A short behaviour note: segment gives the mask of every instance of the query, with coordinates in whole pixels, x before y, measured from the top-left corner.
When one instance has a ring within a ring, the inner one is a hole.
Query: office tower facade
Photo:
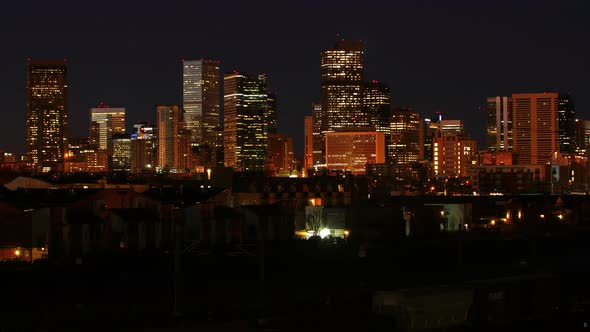
[[[268,93],[267,102],[267,110],[264,116],[264,123],[267,127],[265,131],[269,134],[277,134],[277,95],[274,93]]]
[[[531,93],[527,94],[512,94],[513,106],[513,149],[516,158],[517,164],[530,165],[537,165],[544,164],[549,161],[553,153],[559,152],[559,137],[557,112],[559,101],[559,93]]]
[[[560,94],[558,98],[558,108],[557,112],[558,120],[559,142],[559,152],[566,154],[571,154],[575,153],[576,146],[575,143],[575,109],[573,101],[569,94]]]
[[[385,163],[385,140],[384,133],[373,131],[350,131],[348,132],[330,132],[326,133],[326,167],[331,170],[351,172],[356,175],[362,175],[366,173],[367,164],[381,164]]]
[[[304,116],[304,150],[303,169],[306,170],[313,166],[313,116]]]
[[[263,171],[266,157],[268,142],[268,125],[264,121],[267,117],[269,108],[268,101],[267,80],[265,75],[259,75],[253,76],[235,71],[224,76],[224,154],[225,166],[233,168],[238,171]]]
[[[590,121],[581,119],[575,119],[575,153],[577,156],[588,157],[590,150]]]
[[[191,144],[191,131],[187,129],[180,128],[178,132],[177,138],[178,142],[178,161],[177,168],[176,172],[183,173],[192,171],[195,167],[197,157],[192,153]],[[210,160],[208,154],[206,160]]]
[[[438,122],[428,118],[425,118],[422,123],[423,129],[423,147],[422,152],[419,159],[429,160],[427,161],[433,161],[433,142],[434,136],[438,130],[439,126]]]
[[[151,172],[155,171],[157,151],[157,127],[146,122],[140,123],[134,124],[133,134],[131,136],[131,164],[130,168],[132,173]]]
[[[375,127],[376,130],[385,132],[386,140],[387,142],[387,131],[389,128],[389,119],[391,104],[390,100],[391,98],[389,87],[385,84],[374,80],[373,81],[364,83],[362,93],[363,116],[367,117],[368,126]]]
[[[212,146],[215,140],[215,130],[220,124],[220,109],[221,87],[220,61],[200,59],[202,60],[183,60],[183,104],[184,118],[186,129],[191,130],[191,144],[196,145],[205,145]]]
[[[512,151],[513,147],[513,131],[512,98],[505,96],[487,97],[487,148],[489,152],[506,151]]]
[[[126,130],[126,112],[125,108],[119,107],[111,108],[102,103],[95,108],[90,108],[89,113],[90,123],[89,127],[90,139],[90,144],[95,148],[107,151],[108,156],[113,156],[113,152],[112,139],[114,135],[118,135],[125,134]]]
[[[315,165],[325,165],[325,136],[326,129],[325,122],[325,118],[323,110],[321,103],[312,103],[312,120],[313,124],[312,133],[313,163]]]
[[[67,101],[67,68],[66,61],[45,61],[28,59],[27,63],[26,80],[26,149],[27,155],[35,170],[48,171],[58,170],[67,152],[67,134],[68,124]]]
[[[282,134],[271,133],[268,137],[268,158],[271,165],[272,165],[271,170],[275,176],[289,176],[294,169],[295,164],[292,139],[290,136]]]
[[[469,175],[469,167],[477,163],[478,156],[477,147],[477,142],[467,137],[460,135],[444,135],[440,129],[435,135],[433,142],[433,167],[434,175],[440,176],[442,175],[450,177],[454,176],[461,177],[465,177]]]
[[[411,163],[418,162],[421,148],[421,121],[419,113],[410,108],[398,108],[391,110],[389,124],[390,122],[389,134],[390,136],[389,143],[386,148],[388,157],[386,159],[390,162],[395,164],[397,169],[398,174],[402,173],[408,169]]]
[[[332,49],[321,51],[321,79],[322,83],[321,96],[321,102],[325,118],[327,131],[333,131],[343,128],[365,126],[369,125],[367,117],[363,116],[362,107],[362,95],[364,60],[363,43],[360,41],[350,41],[339,39]]]
[[[114,172],[130,172],[131,168],[131,139],[130,135],[122,134],[114,134],[111,139],[112,141],[112,147],[111,164],[109,169]]]
[[[158,151],[157,156],[157,166],[163,169],[176,169],[179,165],[179,143],[178,134],[181,127],[182,115],[178,106],[168,105],[159,105],[157,108],[157,147]]]
[[[443,135],[463,135],[464,133],[464,124],[463,120],[447,120],[443,119],[439,121],[439,127],[442,132]]]

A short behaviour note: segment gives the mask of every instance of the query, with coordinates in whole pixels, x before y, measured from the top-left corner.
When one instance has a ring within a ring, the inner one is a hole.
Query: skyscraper
[[[115,172],[129,172],[131,167],[131,139],[129,135],[123,134],[116,134],[111,137],[112,143],[112,155],[109,155],[111,160],[111,164],[109,169]]]
[[[314,130],[314,137],[318,136],[321,141],[314,144],[314,165],[325,165],[325,133],[351,127],[369,127],[369,120],[362,107],[363,100],[362,95],[363,85],[364,55],[362,42],[338,39],[333,48],[321,51],[321,111],[314,114],[321,115],[321,122],[314,117],[314,124],[319,123]]]
[[[156,146],[156,130],[155,126],[145,123],[138,123],[134,125],[134,132],[131,136],[131,172],[135,173],[139,173],[143,171],[155,171],[156,155],[157,151]]]
[[[503,151],[512,151],[513,147],[513,128],[512,109],[513,105],[511,97],[505,97],[498,96],[487,98],[487,112],[488,116],[487,131],[487,149],[492,152]]]
[[[304,116],[304,152],[303,169],[306,170],[313,166],[313,116]]]
[[[553,153],[559,151],[559,143],[558,120],[557,112],[559,93],[530,93],[528,94],[512,94],[513,106],[513,133],[514,137],[513,144],[513,150],[516,155],[517,164],[532,165],[536,165],[543,164],[548,161]]]
[[[262,171],[264,167],[264,162],[266,158],[268,141],[268,124],[264,122],[267,117],[269,107],[268,103],[267,80],[265,75],[252,76],[235,71],[224,76],[224,152],[225,166],[234,168],[238,171]]]
[[[312,131],[313,165],[325,165],[325,137],[324,135],[326,131],[325,123],[325,119],[323,109],[321,103],[312,103],[312,120],[313,124]]]
[[[266,132],[269,134],[277,134],[277,97],[275,93],[268,93],[267,102],[267,110],[264,116],[264,122],[266,126]]]
[[[50,171],[57,170],[64,159],[67,149],[67,131],[68,125],[67,102],[67,68],[65,60],[57,61],[29,60],[27,61],[26,84],[26,146],[27,154],[34,168],[43,171]]]
[[[157,106],[157,128],[158,132],[157,137],[158,143],[157,166],[163,169],[173,169],[179,167],[179,140],[178,134],[181,127],[181,114],[178,106],[165,105]]]
[[[90,108],[90,124],[89,128],[90,136],[90,143],[92,147],[101,150],[106,150],[109,157],[109,167],[113,168],[113,136],[125,134],[125,121],[126,113],[125,108],[118,107],[116,108],[107,107],[104,103],[100,103],[96,108]]]
[[[390,137],[387,147],[386,146],[388,156],[387,160],[396,164],[398,173],[403,173],[409,169],[410,164],[419,160],[419,156],[424,144],[421,145],[421,121],[419,113],[411,108],[399,108],[391,110],[389,123],[390,123],[389,133]]]
[[[571,96],[568,94],[560,94],[558,98],[558,108],[557,112],[558,118],[559,142],[559,149],[561,153],[568,154],[574,154],[576,146],[575,141],[575,108]]]
[[[391,97],[389,88],[386,84],[373,80],[374,81],[364,83],[362,96],[363,106],[363,116],[367,117],[368,126],[375,127],[376,131],[383,131],[387,134],[389,123],[390,99]]]
[[[215,129],[220,125],[220,100],[221,96],[220,83],[220,61],[214,60],[187,60],[183,61],[183,104],[184,118],[186,129],[191,130],[191,144],[196,145],[204,145],[213,146],[215,139]]]

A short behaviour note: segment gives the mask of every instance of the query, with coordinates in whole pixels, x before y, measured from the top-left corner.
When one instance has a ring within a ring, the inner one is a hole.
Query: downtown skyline
[[[391,106],[412,106],[424,117],[430,117],[438,110],[448,119],[464,119],[468,134],[477,139],[481,147],[485,141],[486,97],[516,93],[551,91],[571,93],[575,101],[578,118],[586,118],[590,115],[589,84],[585,79],[588,69],[584,61],[588,54],[588,46],[582,45],[585,22],[573,19],[584,6],[581,2],[570,1],[559,5],[568,16],[557,17],[557,23],[543,23],[544,11],[529,7],[532,2],[512,5],[508,11],[470,4],[446,3],[442,5],[426,2],[412,5],[388,4],[383,9],[404,9],[409,18],[400,18],[399,10],[393,17],[404,23],[413,17],[416,29],[402,26],[397,32],[388,22],[380,6],[368,6],[366,12],[358,14],[343,4],[333,15],[327,15],[327,4],[313,6],[304,3],[290,14],[281,16],[278,9],[268,8],[264,12],[275,23],[276,29],[268,29],[259,36],[245,38],[225,34],[229,27],[220,28],[221,23],[211,24],[211,34],[189,46],[178,42],[196,29],[186,29],[186,23],[176,23],[163,28],[147,22],[146,18],[163,8],[150,3],[145,5],[146,13],[135,15],[125,4],[111,12],[108,3],[95,13],[86,12],[68,19],[73,21],[87,18],[88,25],[96,30],[83,38],[74,38],[81,33],[63,29],[67,23],[54,23],[63,36],[62,40],[26,42],[34,29],[29,28],[8,37],[8,43],[14,47],[1,58],[10,66],[0,82],[9,114],[3,123],[0,149],[24,153],[24,66],[26,59],[68,59],[68,100],[70,136],[87,136],[88,110],[100,102],[127,109],[127,125],[140,121],[155,121],[155,104],[182,105],[182,59],[212,58],[220,60],[222,74],[235,69],[245,72],[264,73],[269,76],[269,90],[277,92],[279,132],[293,137],[296,155],[302,158],[303,142],[303,116],[311,114],[311,103],[320,99],[320,52],[332,44],[338,32],[344,38],[365,40],[365,76],[389,84],[392,96]],[[182,17],[183,8],[193,8],[189,3],[176,3],[162,12],[163,17]],[[378,21],[361,27],[359,23],[348,25],[335,18],[340,13],[344,19],[358,15],[360,23],[372,19]],[[298,14],[307,15],[309,26],[298,26],[300,33],[292,26]],[[532,27],[526,26],[520,19],[540,15],[539,22]],[[109,25],[96,29],[103,21],[116,21],[121,18],[121,31]],[[44,22],[41,10],[33,9],[34,27]],[[556,39],[561,41],[557,46],[549,48],[538,41]],[[511,51],[504,53],[492,46],[503,41]],[[466,19],[473,24],[468,32],[460,26]],[[435,14],[442,8],[442,14],[455,19],[448,22]],[[492,16],[499,13],[503,19],[502,24],[493,21]],[[320,18],[332,23],[323,28],[319,26]],[[255,10],[238,7],[240,13],[247,14]],[[306,36],[304,31],[317,31],[317,36]],[[211,14],[223,8],[206,8]],[[461,13],[451,13],[457,6]],[[253,43],[261,47],[244,46]]]

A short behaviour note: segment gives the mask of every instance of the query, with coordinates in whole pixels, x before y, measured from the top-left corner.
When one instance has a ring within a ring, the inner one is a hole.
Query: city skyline
[[[304,3],[283,18],[276,9],[268,8],[265,13],[275,24],[273,30],[263,36],[250,37],[237,40],[216,32],[189,47],[177,42],[196,29],[181,30],[185,23],[176,23],[164,29],[146,22],[145,18],[162,10],[165,17],[183,17],[183,12],[194,5],[179,3],[165,7],[146,2],[144,14],[136,14],[127,3],[110,11],[108,2],[94,12],[82,12],[70,20],[85,20],[93,32],[79,41],[79,32],[68,31],[61,22],[47,27],[47,31],[63,33],[63,38],[51,41],[31,40],[32,32],[46,21],[44,13],[56,10],[40,5],[31,9],[33,17],[32,27],[8,37],[8,43],[14,47],[2,59],[10,65],[1,85],[10,113],[0,129],[4,134],[0,148],[20,153],[24,153],[24,79],[22,63],[27,59],[68,59],[68,84],[70,137],[87,136],[87,110],[100,102],[123,107],[128,110],[128,123],[140,121],[155,121],[154,104],[182,105],[181,59],[210,58],[222,61],[222,73],[237,69],[247,72],[266,72],[271,83],[271,90],[277,92],[279,132],[293,137],[296,155],[301,158],[303,149],[303,116],[311,113],[309,104],[320,99],[319,53],[332,45],[338,33],[346,39],[365,41],[365,77],[388,83],[392,94],[392,106],[413,106],[423,117],[441,110],[447,119],[464,118],[470,135],[478,140],[480,147],[485,146],[486,114],[484,108],[487,97],[518,93],[552,91],[570,93],[574,96],[578,117],[587,118],[590,103],[586,95],[589,88],[585,78],[588,47],[581,42],[587,23],[578,18],[587,4],[582,2],[570,1],[553,5],[569,14],[555,18],[559,22],[544,23],[543,17],[550,15],[526,2],[510,5],[510,10],[494,8],[482,9],[484,5],[445,3],[367,5],[366,13],[359,14],[343,6],[331,15],[326,14],[330,4],[309,5]],[[495,50],[477,52],[487,48],[486,40],[503,36],[511,50],[508,55]],[[415,28],[383,29],[387,12],[401,24],[413,19]],[[98,56],[96,51],[107,36],[116,53]],[[561,39],[559,49],[541,48],[535,44],[547,38]],[[124,17],[123,31],[113,27],[93,28],[105,21],[111,21]],[[289,28],[302,14],[310,20],[309,27]],[[12,5],[15,18],[22,17],[27,6]],[[265,7],[246,8],[240,4],[236,12],[251,14]],[[540,17],[533,27],[526,26],[523,22],[536,15]],[[356,16],[360,23],[346,24],[340,20]],[[557,65],[537,71],[540,64],[554,61]],[[213,14],[223,8],[212,5],[203,9]],[[62,15],[72,14],[81,9],[71,5]],[[261,47],[234,52],[253,42]],[[462,23],[473,23],[469,31],[462,29]],[[151,48],[154,42],[163,44],[161,50]],[[287,49],[292,51],[288,58],[280,57]],[[13,17],[6,17],[4,25],[14,21]],[[499,16],[504,23],[497,23],[491,19]],[[212,27],[220,27],[218,21],[211,21]],[[331,28],[320,27],[321,19]],[[372,19],[378,23],[362,25]],[[147,33],[139,33],[144,26]]]

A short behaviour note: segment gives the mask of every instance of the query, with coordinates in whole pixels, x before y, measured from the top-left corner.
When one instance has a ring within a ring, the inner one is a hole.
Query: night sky
[[[579,117],[590,118],[590,47],[588,38],[590,6],[589,1],[478,1],[418,1],[264,1],[102,1],[13,1],[0,5],[0,34],[3,46],[0,56],[4,69],[0,78],[0,97],[3,101],[3,117],[0,123],[0,148],[24,153],[25,129],[25,59],[68,59],[70,132],[72,136],[86,136],[88,129],[88,109],[103,101],[106,105],[126,107],[128,128],[137,120],[155,120],[155,104],[182,104],[181,59],[210,58],[222,60],[222,73],[235,69],[251,73],[267,73],[271,90],[278,93],[279,131],[293,136],[297,155],[301,155],[303,135],[303,115],[310,114],[312,102],[320,99],[320,51],[333,46],[337,34],[349,39],[360,39],[366,41],[365,78],[387,82],[391,87],[393,105],[412,105],[425,117],[441,110],[446,118],[464,118],[468,133],[479,140],[483,140],[486,120],[483,108],[486,97],[521,92],[555,91],[572,93]]]

